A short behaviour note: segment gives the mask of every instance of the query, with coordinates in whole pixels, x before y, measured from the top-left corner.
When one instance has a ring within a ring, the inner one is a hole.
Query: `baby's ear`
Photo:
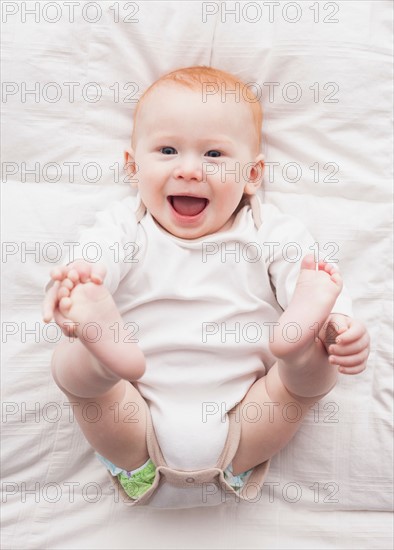
[[[262,184],[264,171],[264,154],[259,154],[256,158],[254,162],[249,165],[247,170],[246,183],[244,190],[244,193],[251,195],[255,194],[259,188]]]
[[[136,188],[138,184],[138,180],[134,177],[138,170],[135,161],[135,157],[133,149],[129,149],[124,152],[124,169],[128,177],[126,181],[134,188]]]

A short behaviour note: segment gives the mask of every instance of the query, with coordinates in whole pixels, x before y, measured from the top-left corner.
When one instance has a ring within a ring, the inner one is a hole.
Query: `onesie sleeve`
[[[286,309],[293,294],[300,270],[302,258],[308,254],[313,254],[320,249],[316,245],[316,241],[298,218],[280,212],[278,208],[273,205],[263,204],[261,208],[262,216],[262,224],[258,231],[259,243],[264,252],[266,264],[271,283],[278,302],[282,309]],[[347,316],[352,316],[352,301],[345,284],[335,303],[331,313],[340,313]],[[325,254],[319,253],[319,259],[323,258]]]
[[[120,282],[137,261],[135,257],[139,250],[136,242],[137,226],[136,213],[137,199],[133,195],[122,200],[114,202],[105,210],[97,213],[93,226],[82,228],[77,241],[67,254],[66,263],[72,262],[78,259],[83,259],[90,262],[103,264],[107,270],[104,284],[112,294],[116,291]]]

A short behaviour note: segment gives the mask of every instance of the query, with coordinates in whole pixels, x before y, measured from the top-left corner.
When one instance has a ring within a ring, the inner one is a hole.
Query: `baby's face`
[[[201,93],[176,84],[168,83],[161,85],[147,96],[139,114],[136,129],[135,150],[126,155],[126,161],[134,160],[138,171],[133,179],[138,181],[138,187],[142,201],[156,221],[167,231],[175,236],[186,239],[195,239],[231,228],[234,213],[244,193],[254,194],[261,183],[262,167],[262,156],[258,154],[252,116],[249,106],[242,102],[236,102],[234,96],[222,98],[220,94],[210,96],[203,102]]]

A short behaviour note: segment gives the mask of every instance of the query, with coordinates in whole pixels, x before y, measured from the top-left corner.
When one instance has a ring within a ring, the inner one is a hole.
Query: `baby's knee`
[[[265,378],[266,380],[266,390],[270,398],[274,402],[281,402],[279,403],[297,401],[302,407],[308,407],[325,396],[335,387],[338,375],[336,371],[333,372],[333,376],[328,385],[327,389],[317,395],[301,395],[289,390],[284,383],[280,375],[280,371],[278,363],[276,363],[269,371]]]

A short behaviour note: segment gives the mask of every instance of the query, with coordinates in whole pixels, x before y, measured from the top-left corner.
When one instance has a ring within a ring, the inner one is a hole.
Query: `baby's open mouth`
[[[168,199],[170,203],[173,208],[179,215],[186,216],[195,216],[201,213],[206,207],[209,201],[206,198],[193,196],[183,196],[169,196]]]

